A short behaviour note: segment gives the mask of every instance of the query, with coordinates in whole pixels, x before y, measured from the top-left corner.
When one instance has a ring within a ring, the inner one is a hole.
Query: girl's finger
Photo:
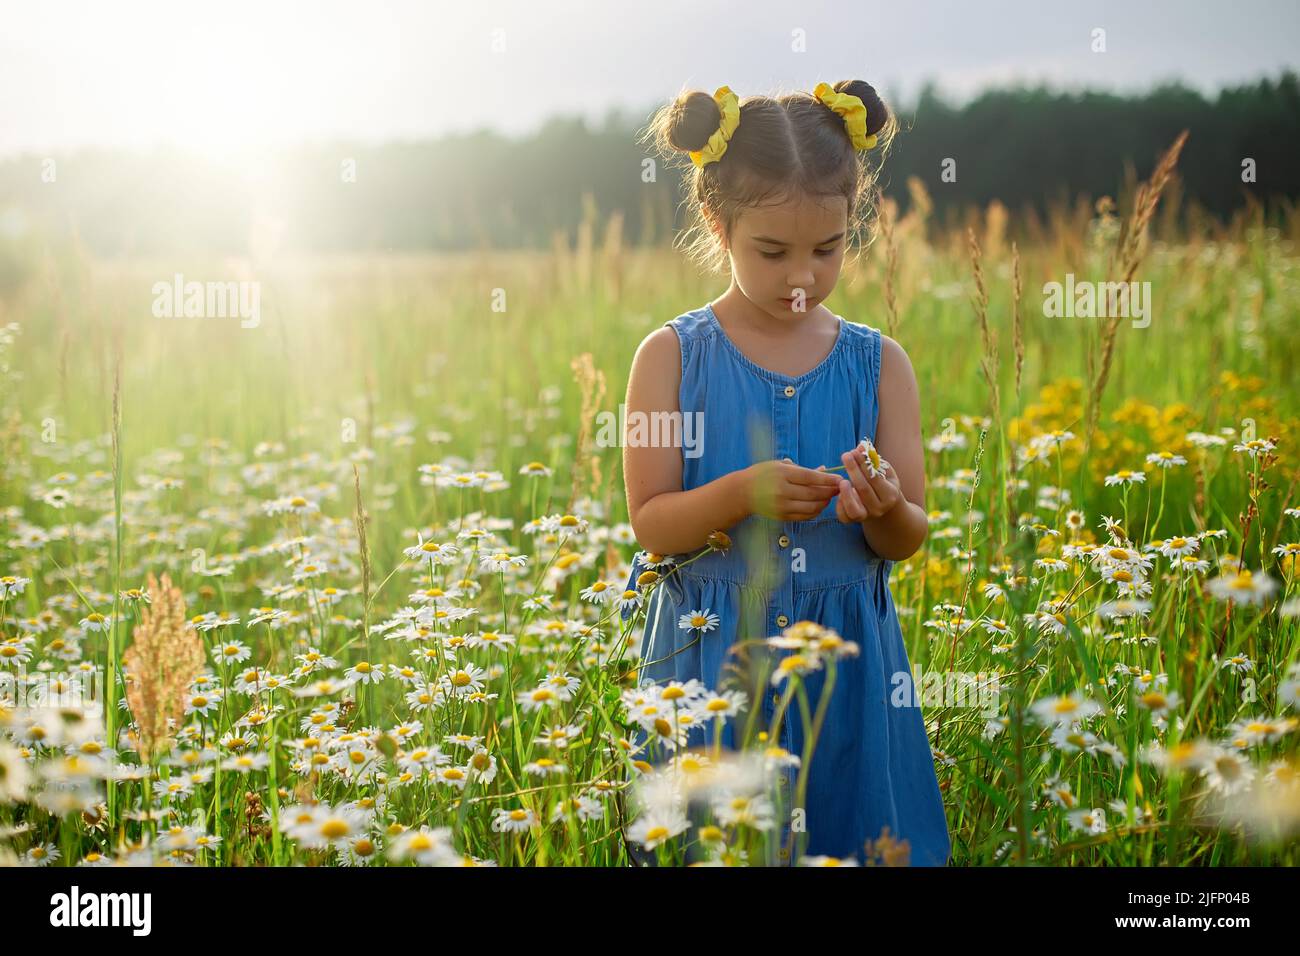
[[[857,472],[852,481],[852,486],[860,503],[869,514],[876,514],[883,511],[883,505],[873,489],[870,480],[862,470],[860,465],[855,456],[852,466]]]
[[[851,483],[847,483],[847,490],[843,496],[846,500],[846,510],[853,520],[858,521],[868,517],[868,511],[856,488]]]

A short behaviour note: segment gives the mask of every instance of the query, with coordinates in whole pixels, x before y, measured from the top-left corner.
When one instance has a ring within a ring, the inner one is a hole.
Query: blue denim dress
[[[866,860],[865,843],[883,835],[908,842],[910,865],[945,865],[950,853],[949,833],[931,750],[889,584],[892,563],[872,552],[858,524],[838,521],[833,497],[819,517],[786,523],[753,514],[726,531],[733,538],[730,551],[708,553],[663,579],[648,598],[646,626],[639,645],[642,681],[699,680],[712,690],[733,686],[750,694],[750,707],[726,722],[721,741],[726,748],[742,740],[758,679],[789,651],[764,648],[757,642],[798,621],[809,620],[831,628],[860,647],[859,655],[837,661],[835,683],[810,767],[802,824],[791,824],[796,769],[785,771],[781,845],[785,847],[792,825],[806,831],[806,854]],[[777,373],[751,362],[725,333],[708,304],[667,322],[679,339],[682,373],[678,408],[700,426],[683,452],[683,490],[695,488],[761,460],[780,458],[811,468],[840,465],[840,455],[876,432],[881,348],[880,331],[839,318],[839,334],[831,352],[817,367],[796,378]],[[803,754],[804,726],[796,696],[784,716],[778,744],[797,756]],[[762,684],[754,731],[770,726],[779,691],[769,680]],[[681,615],[706,610],[720,617],[719,625],[699,636],[678,627]],[[827,673],[824,667],[805,676],[809,715],[815,715]],[[688,736],[689,747],[711,745],[713,728],[700,727]],[[639,552],[626,587],[631,589],[646,567]]]

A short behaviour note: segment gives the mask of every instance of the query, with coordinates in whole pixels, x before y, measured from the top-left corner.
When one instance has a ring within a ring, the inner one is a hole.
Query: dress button
[[[790,543],[790,539],[786,534],[782,534],[778,539],[779,546],[783,548],[788,547]]]
[[[776,619],[776,624],[780,627],[786,627],[789,621],[787,615],[781,614]]]
[[[793,397],[795,393],[795,388],[791,385],[787,385],[784,390],[785,397]]]

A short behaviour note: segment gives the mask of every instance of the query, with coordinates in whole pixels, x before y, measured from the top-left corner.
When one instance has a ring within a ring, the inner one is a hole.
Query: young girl
[[[649,132],[664,154],[690,153],[689,184],[697,252],[730,262],[731,283],[721,296],[666,323],[643,340],[633,360],[626,400],[628,415],[696,425],[689,448],[625,439],[624,463],[629,517],[640,546],[627,588],[652,564],[665,575],[651,593],[640,651],[643,682],[696,681],[715,691],[733,670],[732,644],[781,634],[797,622],[812,621],[857,644],[860,653],[837,660],[835,684],[816,743],[803,807],[808,855],[864,860],[867,841],[905,841],[911,865],[945,865],[951,848],[939,786],[888,581],[892,565],[916,552],[927,532],[917,384],[908,357],[896,342],[827,309],[848,243],[863,224],[874,177],[865,159],[879,139],[883,153],[898,126],[871,86],[857,80],[790,95],[739,100],[729,89],[685,93],[656,115]],[[797,701],[791,701],[774,745],[801,755],[805,730]],[[714,530],[727,531],[732,547],[708,552],[669,574],[674,563],[702,550]],[[823,667],[804,676],[811,712],[817,707],[828,669]],[[759,700],[761,726],[768,727],[779,699],[769,681]],[[725,725],[723,745],[736,748],[742,719]],[[878,470],[862,452],[867,437],[885,460]],[[706,743],[707,727],[688,737],[688,747]],[[781,823],[780,844],[787,846],[792,822]]]

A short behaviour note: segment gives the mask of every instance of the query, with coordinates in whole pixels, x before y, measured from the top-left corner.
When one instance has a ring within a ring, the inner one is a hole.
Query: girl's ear
[[[707,217],[708,224],[711,231],[724,250],[728,249],[727,237],[721,223],[712,217]]]

